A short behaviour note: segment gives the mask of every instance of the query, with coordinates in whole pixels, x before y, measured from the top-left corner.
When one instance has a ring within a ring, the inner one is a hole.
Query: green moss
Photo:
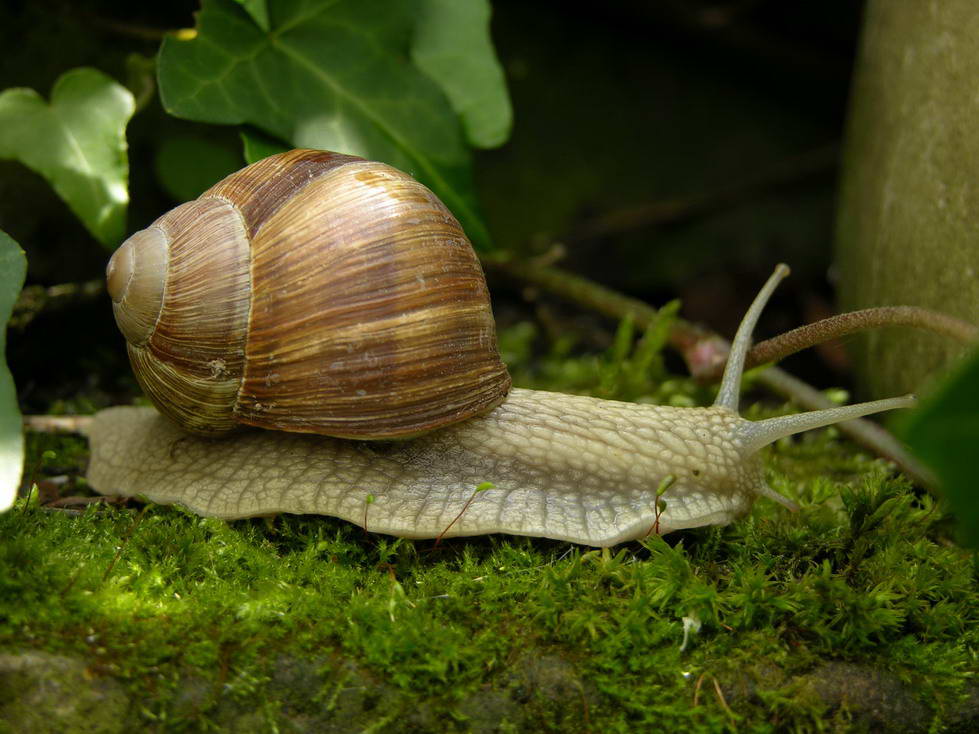
[[[747,729],[752,731],[969,729],[976,717],[963,703],[974,693],[979,627],[979,589],[975,556],[949,542],[942,508],[883,465],[855,451],[831,429],[778,443],[767,455],[770,484],[801,501],[798,514],[762,499],[749,516],[726,528],[705,528],[598,551],[554,541],[496,536],[435,542],[380,537],[333,518],[291,516],[226,523],[159,506],[93,506],[74,513],[23,502],[0,518],[0,653],[0,716],[0,729],[22,710],[24,693],[41,685],[24,681],[24,653],[50,655],[77,680],[112,686],[113,713],[127,731],[152,725],[160,730],[317,731],[602,731]],[[89,731],[88,703],[51,719],[55,731]],[[593,360],[593,376],[628,373],[621,361]],[[37,441],[32,451],[71,457],[75,447]],[[683,650],[684,618],[701,622]],[[613,379],[632,393],[662,388]],[[680,396],[698,394],[692,383],[677,380]]]
[[[431,729],[466,730],[478,720],[563,729],[627,731],[641,725],[708,730],[732,724],[766,727],[824,725],[828,705],[803,678],[825,661],[844,661],[897,676],[937,723],[956,708],[975,670],[979,605],[974,557],[943,539],[940,509],[875,463],[859,459],[824,435],[829,460],[863,470],[855,485],[839,485],[823,477],[790,482],[804,509],[796,515],[761,501],[751,516],[727,528],[709,528],[602,551],[537,539],[495,537],[449,541],[438,545],[375,536],[331,518],[286,517],[226,524],[162,507],[130,508],[90,507],[79,515],[22,505],[0,518],[0,596],[6,616],[0,624],[0,645],[5,651],[39,650],[85,660],[94,674],[120,680],[140,707],[131,716],[174,726],[251,721],[258,730],[299,716],[347,716],[358,725],[430,722]],[[553,688],[575,694],[554,701],[551,689],[513,682],[542,658],[560,670]],[[305,660],[304,693],[291,703],[275,693],[278,679]],[[772,463],[802,465],[813,448],[804,441],[780,447]],[[681,652],[683,617],[695,617],[704,625]],[[351,687],[365,690],[355,702],[340,703]],[[728,713],[713,686],[716,679],[733,713]],[[697,707],[692,705],[697,680],[703,675]],[[790,483],[786,474],[774,474],[775,483]],[[843,494],[836,502],[826,484]]]

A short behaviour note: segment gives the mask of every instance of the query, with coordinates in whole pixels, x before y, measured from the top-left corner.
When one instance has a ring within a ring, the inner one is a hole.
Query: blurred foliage
[[[725,327],[724,316],[741,312],[727,289],[702,273],[766,274],[775,258],[791,259],[794,271],[822,277],[832,208],[833,142],[838,136],[860,4],[844,0],[803,3],[789,11],[771,2],[718,7],[706,2],[648,4],[617,0],[583,15],[553,2],[531,3],[498,0],[493,4],[492,35],[520,113],[508,148],[477,156],[478,201],[498,247],[529,252],[548,247],[554,239],[573,240],[567,264],[590,272],[603,282],[655,301],[671,297],[684,282],[715,292],[716,309],[698,293],[683,293],[689,316]],[[240,151],[238,129],[181,122],[164,113],[156,96],[147,97],[147,72],[134,67],[132,55],[153,58],[168,31],[190,38],[196,0],[135,5],[103,0],[77,5],[54,0],[0,6],[0,40],[6,50],[0,85],[47,89],[66,68],[93,65],[126,84],[136,96],[139,111],[128,130],[133,191],[129,230],[144,226],[196,187],[176,188],[169,173],[163,186],[155,172],[207,168],[208,159],[168,140],[196,138],[233,157]],[[419,66],[425,56],[439,57],[456,76],[436,82],[457,112],[468,140],[483,145],[493,142],[492,133],[480,140],[466,121],[465,100],[456,100],[453,85],[469,92],[469,106],[497,120],[487,129],[506,130],[509,104],[495,80],[502,68],[488,61],[485,4],[412,0],[420,23],[402,54]],[[53,283],[94,276],[97,255],[77,246],[83,240],[36,183],[12,167],[0,167],[0,220],[29,252],[31,277]],[[698,207],[667,219],[642,217],[611,231],[594,231],[606,218],[652,205],[696,202]],[[242,13],[231,16],[259,32],[292,3],[242,2]],[[448,11],[471,19],[453,33],[427,20]],[[450,63],[444,37],[459,39],[468,54]],[[774,172],[782,174],[760,188],[745,184]],[[813,167],[805,154],[827,149]]]
[[[227,147],[217,146],[203,136],[186,135],[169,137],[160,143],[155,160],[155,172],[161,185],[176,201],[188,201],[195,198],[217,181],[237,170],[241,167],[241,157],[237,152]],[[194,160],[194,165],[187,165],[190,160]]]
[[[45,177],[98,241],[113,250],[126,235],[125,214],[129,197],[125,128],[134,111],[134,101],[131,92],[96,69],[78,68],[67,72],[59,78],[52,89],[50,103],[45,102],[33,89],[13,88],[0,92],[0,158],[15,158]]]
[[[505,82],[489,36],[489,1],[467,0],[446,4],[438,0],[313,2],[208,0],[197,15],[197,28],[179,30],[192,22],[192,3],[157,4],[135,11],[107,0],[76,8],[52,0],[0,6],[0,40],[8,50],[0,77],[0,89],[9,84],[1,109],[0,157],[19,159],[47,178],[100,242],[115,247],[125,234],[155,218],[166,206],[194,195],[243,163],[238,132],[256,140],[260,129],[268,136],[263,153],[300,145],[337,150],[388,162],[417,176],[447,202],[479,247],[490,247],[490,239],[473,194],[469,144],[485,147],[502,144],[509,133],[511,114]],[[40,272],[56,247],[36,230],[52,221],[35,219],[45,197],[12,171],[11,192],[31,205],[17,207],[0,168],[0,220],[27,245],[32,272]],[[96,66],[125,83],[135,97],[136,121],[125,130],[135,102],[121,86],[100,75],[104,91],[94,85],[95,70],[73,71],[56,83],[50,105],[24,86],[49,84],[59,58],[67,69],[73,62]],[[139,176],[133,181],[135,227],[126,225],[127,134]],[[169,113],[212,122],[249,124],[249,129],[221,131],[184,123],[165,113],[156,99],[156,73],[163,105]],[[121,96],[129,113],[121,117],[106,94]],[[111,131],[115,139],[96,138]]]
[[[415,65],[441,86],[462,123],[468,142],[476,148],[493,148],[505,143],[511,133],[512,111],[502,70],[496,60],[496,53],[489,35],[490,7],[488,2],[460,2],[456,0],[423,0],[418,8],[411,57]]]
[[[903,434],[917,456],[937,474],[959,525],[962,542],[979,550],[979,495],[977,491],[975,456],[976,442],[979,435],[979,348],[961,362],[903,423]]]
[[[777,3],[723,4],[731,16],[711,27],[700,17],[709,3],[610,3],[585,14],[562,14],[555,3],[495,3],[497,43],[506,66],[517,118],[512,138],[503,151],[477,155],[479,191],[495,240],[526,255],[548,250],[555,240],[568,245],[564,265],[654,303],[675,296],[681,287],[698,291],[683,294],[686,316],[732,330],[744,304],[731,302],[747,273],[767,274],[776,260],[787,259],[796,273],[818,283],[823,279],[832,230],[834,150],[843,116],[848,61],[858,6],[852,3],[800,3],[792,5],[792,18]]]
[[[678,377],[667,370],[663,358],[663,351],[669,331],[680,304],[675,300],[659,309],[659,319],[637,339],[635,327],[631,319],[625,319],[618,326],[611,345],[603,354],[581,349],[572,333],[560,336],[542,351],[537,346],[545,340],[532,322],[522,322],[500,330],[498,334],[501,354],[517,386],[593,396],[599,398],[687,407],[710,402],[712,388],[701,385],[691,378]]]
[[[457,216],[477,248],[490,247],[489,234],[477,210],[471,183],[471,160],[455,110],[461,113],[473,142],[499,144],[505,139],[509,109],[503,81],[488,34],[487,0],[468,0],[440,6],[432,1],[391,3],[386,0],[313,1],[277,0],[268,3],[267,31],[233,0],[204,0],[194,33],[168,35],[159,54],[159,85],[164,108],[176,116],[212,123],[253,125],[291,146],[336,150],[390,163],[428,185]],[[452,43],[463,43],[467,64],[452,60],[464,52]],[[420,66],[404,63],[409,54]]]
[[[16,296],[23,284],[26,271],[26,262],[23,252],[15,241],[0,229],[0,513],[9,508],[15,499],[21,478],[23,459],[23,432],[14,381],[6,365],[6,324],[10,316]]]

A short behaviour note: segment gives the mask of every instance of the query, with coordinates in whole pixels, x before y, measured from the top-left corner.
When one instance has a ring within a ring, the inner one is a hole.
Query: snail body
[[[765,485],[759,449],[789,434],[914,403],[910,396],[752,422],[738,416],[740,379],[753,328],[766,302],[789,268],[780,264],[760,292],[738,328],[715,404],[707,408],[679,408],[635,404],[562,394],[509,388],[509,378],[497,376],[495,339],[485,346],[487,332],[480,315],[474,340],[486,362],[474,371],[494,384],[491,399],[479,401],[466,415],[444,411],[438,429],[430,420],[396,419],[390,423],[409,427],[399,432],[371,430],[372,417],[417,408],[417,399],[369,409],[365,419],[333,420],[281,420],[282,427],[302,432],[244,431],[216,439],[205,436],[229,430],[235,421],[225,421],[217,431],[191,419],[194,436],[149,408],[114,408],[98,413],[88,431],[91,444],[89,482],[103,494],[142,495],[156,502],[182,504],[198,514],[230,519],[284,512],[331,515],[350,520],[372,531],[415,538],[504,533],[547,537],[603,547],[655,533],[733,521],[763,495],[793,509],[794,504]],[[342,436],[413,438],[371,443],[321,435],[332,431]],[[129,288],[111,288],[116,306],[126,301]],[[307,161],[319,152],[298,151],[288,154]],[[405,241],[426,249],[424,234]],[[485,293],[481,270],[472,290]],[[356,422],[368,427],[356,434],[347,429]],[[425,400],[438,401],[441,393],[433,388]],[[147,390],[159,406],[167,397]],[[472,392],[482,393],[486,381],[476,381]],[[245,362],[255,355],[246,338]],[[234,419],[249,411],[232,406]],[[279,181],[262,184],[282,191]],[[252,296],[250,314],[261,302]],[[264,401],[276,403],[274,389]],[[275,347],[261,358],[274,359]],[[123,269],[110,267],[110,279]],[[164,290],[170,294],[172,273]]]
[[[742,419],[714,408],[676,409],[514,388],[504,403],[488,414],[408,441],[376,443],[259,430],[217,440],[187,439],[173,423],[149,409],[122,407],[100,413],[89,435],[94,447],[89,481],[103,491],[113,487],[135,490],[161,504],[179,503],[199,514],[227,519],[285,512],[337,516],[381,533],[418,538],[500,532],[548,537],[602,546],[644,536],[653,528],[657,484],[669,474],[677,478],[662,498],[667,502],[659,527],[661,533],[701,524],[726,524],[750,507],[763,480],[758,456],[742,460],[733,429]],[[487,481],[494,486],[476,493],[476,487]]]

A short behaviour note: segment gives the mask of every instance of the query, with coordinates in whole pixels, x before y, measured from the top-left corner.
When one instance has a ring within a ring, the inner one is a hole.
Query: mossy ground
[[[809,674],[818,669],[879,671],[924,713],[922,721],[898,720],[895,726],[937,730],[949,726],[974,685],[979,645],[979,588],[975,556],[951,543],[942,509],[884,466],[852,449],[831,428],[777,444],[767,457],[772,487],[801,501],[797,515],[762,499],[749,516],[727,527],[700,529],[602,551],[540,539],[494,536],[433,543],[374,535],[332,518],[290,516],[226,523],[158,505],[91,506],[77,513],[22,502],[0,520],[0,652],[42,651],[83,660],[88,679],[117,681],[129,700],[125,725],[161,730],[589,731],[845,730],[878,726],[845,690],[833,706]],[[702,624],[683,647],[685,618]],[[70,457],[78,445],[70,440],[55,449]],[[35,444],[34,463],[58,461],[41,458],[44,442]],[[698,389],[685,382],[675,395],[695,395]],[[9,701],[20,693],[9,684],[1,693]]]

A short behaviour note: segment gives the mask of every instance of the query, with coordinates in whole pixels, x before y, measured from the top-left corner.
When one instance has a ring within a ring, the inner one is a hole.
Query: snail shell
[[[107,265],[108,288],[136,377],[158,409],[188,431],[209,436],[228,432],[240,424],[350,438],[390,438],[416,435],[481,414],[503,402],[511,382],[499,355],[487,286],[477,258],[458,222],[432,192],[409,176],[384,164],[324,151],[296,150],[263,159],[225,178],[195,200],[177,207],[125,241]]]

